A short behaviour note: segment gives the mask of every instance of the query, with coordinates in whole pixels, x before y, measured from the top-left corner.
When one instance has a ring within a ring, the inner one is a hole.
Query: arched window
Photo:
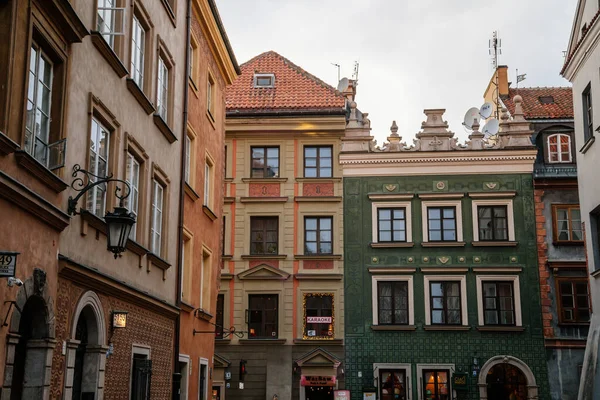
[[[568,163],[572,162],[571,143],[571,139],[570,135],[566,134],[553,134],[548,137],[548,161],[551,163]]]

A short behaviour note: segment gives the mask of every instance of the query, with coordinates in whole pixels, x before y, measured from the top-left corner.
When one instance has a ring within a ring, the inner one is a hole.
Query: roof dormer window
[[[552,96],[540,96],[538,99],[541,104],[554,104],[554,97]]]
[[[567,134],[559,133],[548,136],[548,163],[572,163],[571,141],[571,137]]]
[[[254,87],[257,88],[270,88],[274,87],[275,78],[275,74],[254,74]]]

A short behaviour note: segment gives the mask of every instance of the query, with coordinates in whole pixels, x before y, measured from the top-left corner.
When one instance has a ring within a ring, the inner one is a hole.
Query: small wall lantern
[[[112,327],[113,329],[118,328],[126,328],[127,324],[127,316],[128,312],[126,311],[116,311],[116,310],[112,312]]]

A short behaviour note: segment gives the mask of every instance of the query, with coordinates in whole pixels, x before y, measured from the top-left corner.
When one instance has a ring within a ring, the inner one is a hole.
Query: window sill
[[[342,346],[343,344],[343,339],[330,339],[322,338],[310,339],[296,338],[293,340],[293,344],[304,345],[337,345]]]
[[[297,202],[342,202],[343,200],[342,196],[295,196],[294,199]]]
[[[596,270],[590,273],[590,277],[591,276],[596,279],[598,279],[600,276],[600,269],[596,269]]]
[[[191,200],[195,202],[196,201],[198,200],[200,196],[199,195],[186,181],[185,183],[184,190],[185,192]]]
[[[101,54],[106,60],[113,69],[119,78],[123,78],[128,74],[128,70],[123,64],[118,56],[114,51],[103,38],[100,32],[96,31],[91,31],[91,38],[92,42]]]
[[[88,225],[97,230],[105,234],[107,229],[105,221],[101,218],[92,213],[86,209],[80,209],[80,213],[82,220],[88,223]]]
[[[582,246],[584,245],[584,241],[554,241],[551,243],[555,246]]]
[[[560,327],[588,327],[590,326],[590,322],[572,322],[574,323],[559,322],[557,325]]]
[[[168,2],[168,0],[162,0],[162,3],[174,27],[176,27],[176,19],[175,14],[173,10]]]
[[[233,255],[231,255],[225,254],[227,255],[223,255],[221,256],[222,260],[223,260],[227,261],[232,259],[233,257]]]
[[[589,149],[595,141],[595,136],[593,136],[588,139],[579,151],[581,152],[579,153],[585,154]]]
[[[338,254],[317,254],[313,255],[294,255],[294,259],[299,260],[338,260],[342,259],[342,255]]]
[[[372,325],[371,328],[374,331],[414,331],[416,330],[416,326],[414,325]]]
[[[206,110],[207,119],[208,119],[213,129],[216,130],[215,119],[210,111],[211,110]]]
[[[288,201],[288,197],[284,197],[241,197],[240,200],[241,203],[266,203],[264,202],[273,203],[284,203]]]
[[[148,116],[149,115],[156,111],[155,107],[152,103],[146,96],[142,90],[133,79],[127,77],[126,84],[128,89],[141,106]]]
[[[486,326],[478,326],[476,329],[481,332],[521,332],[525,331],[525,327],[521,326],[492,326],[488,325]]]
[[[191,313],[193,310],[194,312],[194,307],[188,303],[183,300],[181,300],[180,303],[180,307],[184,312]]]
[[[409,248],[414,247],[414,242],[373,242],[369,244],[371,248]]]
[[[474,247],[516,247],[519,243],[515,241],[474,241],[470,243]]]
[[[164,271],[170,268],[171,264],[167,261],[155,254],[151,252],[148,253],[148,258],[152,264],[156,266]]]
[[[465,242],[460,241],[462,242],[422,242],[421,245],[423,247],[463,247],[465,246]]]
[[[299,273],[294,276],[296,280],[320,280],[339,281],[343,280],[343,274],[321,273]]]
[[[68,184],[34,158],[30,154],[23,150],[16,150],[15,153],[17,164],[21,167],[27,170],[35,177],[51,189],[58,193],[64,191],[68,186]]]
[[[127,250],[129,250],[133,253],[139,256],[143,256],[150,252],[150,250],[144,247],[139,243],[136,241],[132,239],[128,239],[126,246]]]
[[[231,196],[227,196],[225,197],[224,198],[224,204],[231,204],[235,202],[235,197]]]
[[[196,97],[197,98],[199,98],[197,85],[192,77],[189,77],[189,78],[188,82],[190,87],[192,90],[192,91]]]
[[[472,328],[470,326],[458,325],[428,325],[423,327],[423,329],[427,331],[468,331]]]
[[[340,177],[310,177],[312,178],[304,177],[303,177],[294,178],[296,182],[321,182],[328,181],[335,182],[339,182],[343,179]]]
[[[160,115],[154,113],[153,118],[154,122],[161,132],[165,137],[170,144],[174,143],[177,139],[176,137],[170,128]]]
[[[214,316],[205,310],[201,308],[198,308],[194,310],[194,315],[196,318],[208,321],[210,321]]]
[[[20,148],[20,146],[10,138],[2,132],[0,130],[0,154],[3,155],[7,155],[15,151]]]
[[[215,221],[218,217],[217,216],[210,208],[203,204],[202,209],[204,213],[211,221]]]
[[[47,2],[49,6],[49,20],[54,21],[57,25],[61,27],[68,42],[69,43],[81,43],[83,38],[90,34],[86,27],[77,14],[70,3],[71,2],[59,1],[54,1],[52,2]]]
[[[240,339],[239,342],[241,344],[266,345],[264,344],[273,345],[281,345],[285,344],[287,340],[285,339]]]
[[[215,342],[214,340],[215,345],[227,345],[231,343],[231,339],[229,338],[225,338],[219,339],[215,338]]]
[[[287,255],[283,254],[264,254],[262,255],[241,255],[241,259],[246,260],[261,260],[265,259],[278,260],[282,260],[287,258]]]
[[[262,183],[281,182],[287,182],[288,178],[283,178],[279,177],[279,178],[274,177],[272,178],[241,178],[242,182],[249,183]],[[234,180],[231,178],[227,178],[232,180]]]
[[[221,280],[233,280],[234,276],[233,274],[227,273],[221,273]]]

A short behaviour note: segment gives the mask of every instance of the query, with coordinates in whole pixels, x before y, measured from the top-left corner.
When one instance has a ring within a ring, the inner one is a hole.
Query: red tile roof
[[[575,53],[579,48],[583,41],[586,37],[591,28],[600,16],[600,8],[594,16],[590,21],[588,26],[586,28],[582,33],[578,41],[574,47],[568,55],[565,60],[565,62],[560,72],[561,75],[563,75],[571,62]],[[577,34],[577,32],[574,33]]]
[[[302,111],[319,112],[342,112],[345,105],[345,99],[332,87],[280,55],[273,51],[268,51],[257,56],[240,66],[242,73],[238,78],[226,91],[226,104],[227,112],[270,113]],[[274,88],[254,88],[254,73],[275,74]]]
[[[523,109],[526,119],[558,119],[573,118],[573,105],[572,88],[568,87],[538,87],[534,88],[519,88],[518,90],[510,87],[508,97],[501,99],[512,115],[515,109],[513,99],[518,93],[523,99]],[[551,97],[553,98],[553,102],[549,104],[542,104],[539,97]]]

